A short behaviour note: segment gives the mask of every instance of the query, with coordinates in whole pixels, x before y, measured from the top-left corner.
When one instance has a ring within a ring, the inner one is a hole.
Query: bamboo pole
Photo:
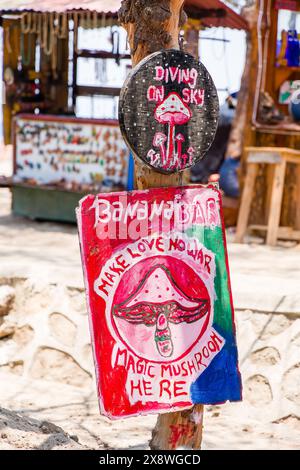
[[[137,64],[146,56],[162,49],[179,49],[179,32],[186,19],[183,9],[184,0],[165,0],[149,2],[148,0],[123,0],[119,13],[120,22],[127,32],[130,46],[133,66]],[[200,449],[202,439],[203,405],[196,405],[192,409],[178,412],[163,414],[158,417],[157,423],[153,431],[150,445],[151,449],[164,450],[170,450],[179,448]],[[145,189],[153,187],[177,186],[182,183],[182,174],[178,173],[166,175],[153,171],[135,157],[135,171],[136,185],[138,189]]]

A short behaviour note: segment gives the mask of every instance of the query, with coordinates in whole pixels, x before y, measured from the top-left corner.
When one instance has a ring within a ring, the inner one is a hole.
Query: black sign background
[[[148,165],[163,173],[176,173],[192,166],[204,156],[209,149],[214,139],[218,123],[219,105],[217,91],[210,75],[204,66],[190,55],[181,51],[171,49],[152,54],[142,61],[131,71],[121,91],[119,106],[119,117],[120,127],[124,138],[131,150]]]

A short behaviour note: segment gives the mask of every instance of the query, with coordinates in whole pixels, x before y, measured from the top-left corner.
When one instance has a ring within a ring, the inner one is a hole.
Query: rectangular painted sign
[[[80,203],[77,214],[89,314],[101,412],[111,418],[172,411],[191,407],[194,403],[209,404],[221,403],[229,400],[236,401],[241,399],[241,383],[238,367],[235,334],[224,230],[222,223],[219,191],[213,185],[151,189],[151,190],[92,195],[85,197]]]

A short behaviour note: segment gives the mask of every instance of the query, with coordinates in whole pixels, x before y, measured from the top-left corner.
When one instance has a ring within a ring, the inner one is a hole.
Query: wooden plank
[[[260,147],[250,148],[246,149],[248,156],[247,161],[253,163],[267,163],[274,164],[281,163],[282,159],[285,159],[287,162],[292,163],[300,164],[300,152],[293,149],[275,147],[267,148]]]
[[[248,156],[247,161],[249,163],[254,163],[258,164],[262,163],[271,164],[279,164],[282,162],[282,158],[280,154],[280,153],[274,151],[272,152],[257,151],[253,152],[250,152]]]
[[[277,239],[288,240],[300,241],[300,230],[293,230],[292,227],[278,227]],[[248,227],[249,232],[250,231],[258,231],[267,232],[269,226],[265,225],[253,224]]]
[[[280,165],[275,166],[274,177],[272,187],[272,193],[270,206],[270,210],[268,220],[268,228],[267,235],[266,244],[271,246],[275,246],[276,244],[280,219],[282,201],[284,184],[285,175],[286,169],[286,162],[284,160]]]
[[[268,152],[272,153],[275,152],[281,154],[298,157],[300,158],[300,150],[296,150],[292,148],[277,146],[258,146],[260,147],[254,146],[246,146],[245,151],[249,153],[252,152],[258,152],[256,151],[264,152]],[[278,128],[274,127],[274,131]]]
[[[251,231],[266,231],[268,230],[268,226],[266,225],[256,224],[252,224],[248,226],[248,230]]]
[[[236,243],[242,243],[246,232],[249,218],[255,182],[258,171],[258,164],[249,163],[247,167],[247,172],[241,202],[238,219],[236,235],[235,240]]]
[[[272,193],[272,184],[274,177],[274,175],[275,165],[267,165],[266,172],[266,188],[265,207],[264,211],[265,213],[265,222],[267,222],[269,213],[270,212],[270,208]]]
[[[299,156],[289,153],[284,153],[283,156],[286,162],[289,163],[293,163],[299,165],[300,165],[300,151],[298,155]]]
[[[281,239],[295,241],[300,241],[300,231],[298,230],[294,230],[290,227],[280,227],[278,230],[278,238]]]
[[[120,88],[116,87],[112,87],[92,86],[84,86],[80,85],[75,87],[76,96],[83,96],[100,95],[115,96],[119,96],[120,92]]]

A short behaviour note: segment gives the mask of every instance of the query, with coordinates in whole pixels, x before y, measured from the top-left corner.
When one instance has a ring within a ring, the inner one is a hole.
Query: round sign
[[[121,91],[119,107],[119,117],[120,127],[124,138],[131,150],[148,165],[163,173],[173,173],[187,169],[202,159],[209,149],[214,139],[218,123],[219,107],[217,92],[211,77],[205,67],[192,56],[181,51],[171,49],[155,53],[149,56],[137,65],[130,73]]]
[[[190,265],[175,256],[156,256],[139,261],[124,274],[116,290],[111,311],[111,323],[117,335],[126,347],[139,357],[154,362],[171,362],[187,356],[207,330],[213,319],[212,302],[207,288],[204,282]]]

